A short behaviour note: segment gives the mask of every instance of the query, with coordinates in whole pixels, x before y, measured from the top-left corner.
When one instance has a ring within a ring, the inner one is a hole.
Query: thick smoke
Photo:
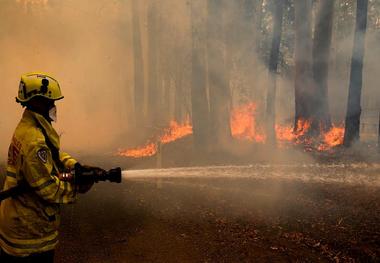
[[[0,122],[1,150],[1,155],[4,156],[13,131],[21,116],[22,112],[21,106],[15,103],[19,78],[22,73],[34,71],[42,71],[49,72],[59,80],[65,99],[57,103],[58,109],[58,122],[55,126],[57,130],[62,136],[62,144],[65,149],[81,150],[85,151],[102,149],[114,143],[115,139],[128,125],[128,105],[130,97],[132,57],[130,43],[131,34],[129,30],[130,18],[128,2],[124,1],[93,1],[89,0],[79,1],[0,1],[0,8],[1,25],[0,30],[0,46],[2,90],[0,109],[2,113]]]

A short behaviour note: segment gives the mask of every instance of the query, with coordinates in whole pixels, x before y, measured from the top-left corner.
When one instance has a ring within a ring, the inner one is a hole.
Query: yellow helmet
[[[52,77],[45,73],[35,72],[33,73],[28,73],[21,76],[18,94],[16,101],[20,103],[24,103],[29,101],[32,97],[41,96],[53,100],[58,100],[63,98],[60,88],[59,83]]]

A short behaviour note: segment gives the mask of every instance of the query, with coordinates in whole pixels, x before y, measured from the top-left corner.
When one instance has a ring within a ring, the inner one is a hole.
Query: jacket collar
[[[44,129],[47,136],[51,143],[59,150],[60,148],[60,140],[59,136],[51,124],[41,115],[26,108],[23,115],[23,119],[34,121],[37,125]]]

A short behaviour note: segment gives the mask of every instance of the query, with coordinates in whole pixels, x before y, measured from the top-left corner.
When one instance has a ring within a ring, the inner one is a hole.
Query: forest
[[[206,1],[130,1],[132,13],[133,79],[130,101],[129,119],[132,124],[131,131],[141,145],[119,151],[120,156],[139,157],[154,155],[161,145],[192,134],[192,144],[196,152],[228,152],[236,140],[245,142],[283,148],[293,144],[310,151],[320,152],[348,148],[358,144],[361,132],[364,140],[376,145],[379,122],[379,92],[374,74],[379,68],[378,58],[380,36],[379,5],[376,1],[328,0],[289,0],[281,1],[259,0],[244,0],[234,1],[212,0]]]
[[[25,176],[19,171],[9,173],[6,166],[12,134],[24,110],[15,100],[19,87],[21,74],[36,71],[47,72],[58,79],[64,98],[56,102],[58,120],[51,124],[59,137],[60,150],[68,153],[81,164],[108,169],[118,167],[118,183],[105,183],[92,174],[88,192],[80,195],[74,204],[62,204],[59,240],[54,256],[57,263],[119,262],[380,262],[380,0],[0,0],[0,78],[2,82],[0,101],[0,188],[7,191],[7,181],[16,182],[11,176]],[[66,194],[69,190],[54,170],[51,174]],[[74,180],[70,184],[77,184],[75,168],[68,171]],[[51,218],[45,208],[43,217]],[[50,180],[42,184],[51,187]]]

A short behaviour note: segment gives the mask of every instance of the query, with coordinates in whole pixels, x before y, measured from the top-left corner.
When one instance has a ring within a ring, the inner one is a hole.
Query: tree
[[[331,129],[331,119],[329,110],[328,93],[328,78],[329,60],[331,43],[333,22],[334,4],[335,0],[320,0],[315,24],[313,48],[313,77],[316,89],[316,92],[314,98],[312,126],[311,127],[312,132],[318,135],[321,130],[324,131]]]
[[[273,4],[273,34],[270,54],[269,63],[270,83],[268,87],[266,104],[267,124],[267,133],[269,142],[274,143],[276,139],[275,136],[275,112],[276,90],[276,78],[278,67],[278,62],[279,56],[282,31],[284,1],[282,0],[271,3]]]
[[[207,37],[208,73],[210,104],[210,122],[213,136],[212,139],[215,146],[220,146],[227,142],[231,139],[230,118],[230,106],[231,102],[228,78],[224,54],[225,52],[225,42],[224,19],[223,14],[225,2],[218,0],[208,0],[208,7],[207,26],[208,32]]]
[[[356,21],[354,43],[351,64],[350,78],[349,91],[346,115],[345,123],[344,146],[351,146],[353,142],[357,141],[359,139],[360,129],[361,101],[362,77],[364,52],[365,50],[365,36],[367,25],[367,20],[368,0],[357,0]]]
[[[160,88],[158,78],[158,63],[159,47],[157,46],[159,30],[158,31],[159,24],[157,3],[154,1],[150,1],[148,8],[148,72],[148,100],[147,115],[149,123],[155,125],[159,124],[160,116],[159,112],[160,98],[161,100]]]
[[[295,0],[295,118],[294,131],[297,131],[301,127],[297,127],[302,121],[310,119],[312,113],[311,104],[312,100],[315,95],[315,88],[312,78],[312,32],[311,28],[312,6],[312,0]]]
[[[204,29],[205,24],[201,10],[204,10],[201,5],[202,1],[192,0],[191,3],[191,20],[192,42],[192,54],[191,60],[192,64],[191,87],[192,121],[193,129],[194,143],[195,149],[200,150],[207,148],[207,142],[209,127],[209,110],[207,96],[207,82],[206,51],[206,33]]]
[[[142,54],[141,35],[139,15],[138,4],[138,0],[131,0],[132,10],[132,16],[133,38],[134,60],[134,109],[135,123],[137,127],[141,126],[144,121],[144,113],[143,115],[144,109],[144,67]]]

